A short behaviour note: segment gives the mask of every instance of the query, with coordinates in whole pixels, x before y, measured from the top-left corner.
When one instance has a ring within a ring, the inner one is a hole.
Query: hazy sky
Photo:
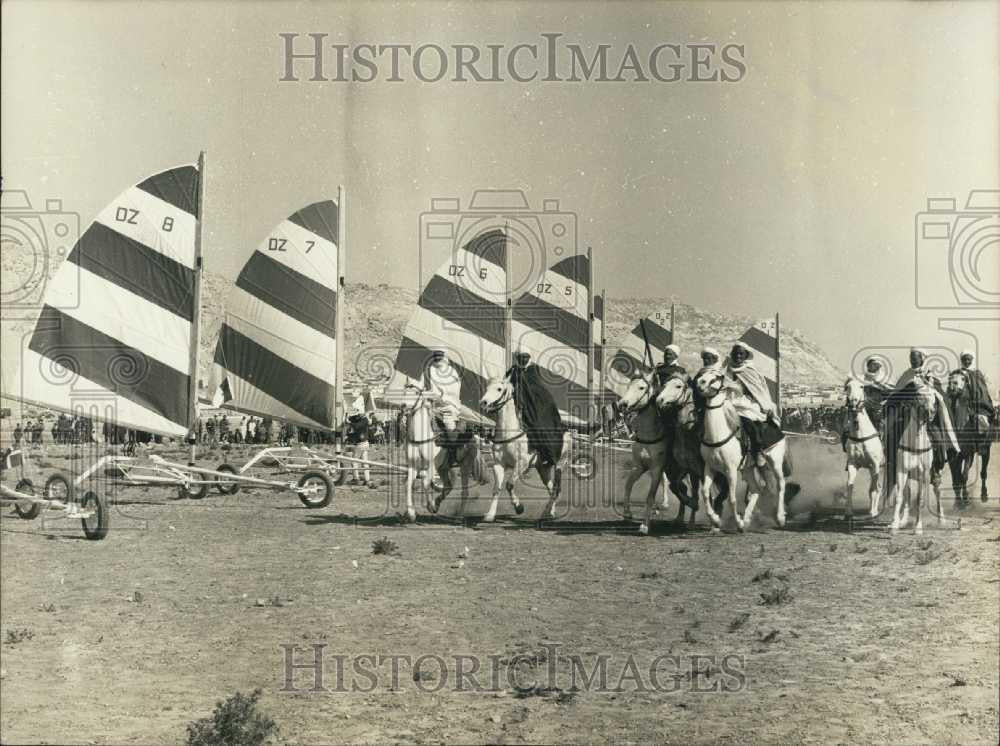
[[[51,3],[21,0],[2,4],[2,168],[5,189],[25,188],[36,204],[57,197],[86,222],[116,194],[148,173],[208,154],[205,252],[208,269],[233,275],[270,227],[301,205],[349,188],[349,280],[415,286],[419,259],[419,217],[434,197],[458,197],[465,208],[475,188],[523,189],[534,209],[550,198],[578,216],[578,245],[594,248],[598,280],[612,296],[670,296],[715,310],[763,317],[779,309],[785,327],[800,327],[846,368],[859,348],[909,344],[967,346],[963,334],[938,332],[938,317],[963,315],[914,307],[914,216],[932,195],[965,198],[971,188],[1000,188],[998,12],[997,3],[408,3]],[[599,44],[611,44],[610,59],[618,60],[630,43],[645,54],[661,43],[743,44],[747,74],[737,83],[583,82],[419,82],[387,82],[384,59],[378,82],[278,82],[284,68],[281,32],[329,33],[328,43],[440,45],[540,44],[542,32],[555,32],[592,54]],[[997,324],[977,323],[964,326],[980,336],[983,369],[997,382]],[[1000,284],[996,260],[984,265],[992,289]]]

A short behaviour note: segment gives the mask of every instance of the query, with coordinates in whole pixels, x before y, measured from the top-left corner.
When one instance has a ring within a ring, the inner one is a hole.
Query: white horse
[[[786,520],[785,501],[786,482],[783,470],[786,453],[786,441],[784,437],[772,446],[762,451],[766,464],[759,469],[748,458],[743,473],[748,485],[748,495],[744,516],[740,515],[737,504],[737,491],[740,475],[740,466],[743,456],[739,439],[741,406],[739,399],[732,399],[723,373],[716,369],[708,369],[696,378],[695,385],[705,401],[704,431],[701,443],[701,453],[705,464],[701,489],[701,495],[714,530],[719,530],[722,521],[712,505],[711,492],[717,474],[726,477],[728,497],[738,529],[742,532],[750,522],[761,492],[766,489],[777,495],[776,521],[783,528]],[[747,413],[753,416],[754,412],[748,409]]]
[[[650,473],[650,484],[646,499],[646,512],[639,528],[640,535],[648,535],[651,524],[656,494],[662,482],[668,458],[666,441],[667,429],[656,405],[651,374],[639,374],[630,381],[626,390],[617,403],[618,410],[625,414],[636,414],[631,426],[635,437],[632,447],[633,467],[626,480],[623,510],[624,520],[632,520],[630,501],[631,493],[635,483],[645,473]]]
[[[847,474],[845,519],[850,520],[853,515],[853,496],[855,479],[860,469],[867,469],[870,475],[869,498],[869,514],[873,519],[879,515],[880,481],[880,471],[885,461],[883,446],[877,430],[871,421],[865,408],[865,395],[863,382],[851,377],[845,384],[847,422],[846,469]]]
[[[523,514],[524,508],[514,492],[515,483],[534,466],[549,495],[549,500],[542,514],[541,519],[555,518],[555,504],[561,492],[562,470],[568,460],[572,445],[572,436],[564,431],[562,456],[557,464],[542,464],[536,451],[530,448],[527,435],[518,416],[513,395],[513,386],[508,378],[500,377],[489,380],[480,402],[481,410],[496,420],[492,445],[494,486],[490,508],[483,520],[490,523],[495,520],[501,484],[507,491],[516,514]]]
[[[436,513],[442,502],[453,489],[447,450],[435,442],[436,436],[433,426],[433,414],[432,409],[435,399],[433,394],[412,384],[407,384],[406,390],[417,394],[413,405],[407,409],[406,446],[407,475],[406,482],[407,517],[410,522],[415,522],[416,516],[412,498],[413,484],[419,472],[426,496],[426,507],[430,513]],[[469,477],[473,476],[478,479],[482,469],[478,438],[474,436],[469,444],[461,448],[460,458],[462,495],[463,505],[468,496]],[[443,484],[443,489],[435,500],[431,487],[431,469],[437,473]]]
[[[896,461],[896,476],[894,489],[895,507],[893,520],[890,526],[890,533],[894,534],[908,523],[912,490],[908,485],[910,478],[916,482],[915,510],[916,514],[915,535],[923,534],[921,502],[924,494],[932,488],[933,445],[928,432],[928,423],[934,418],[937,402],[933,389],[922,387],[917,390],[915,397],[904,405],[905,423],[898,447]],[[935,490],[937,497],[937,513],[939,525],[942,521],[940,493]]]

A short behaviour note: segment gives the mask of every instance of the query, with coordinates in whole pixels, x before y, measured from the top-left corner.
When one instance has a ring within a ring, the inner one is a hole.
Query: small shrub
[[[890,543],[887,548],[887,555],[893,555],[897,554],[903,550],[903,545],[896,543]]]
[[[775,586],[767,591],[760,594],[762,600],[761,603],[768,606],[785,604],[791,601],[793,597],[787,586]]]
[[[773,579],[785,582],[787,581],[787,576],[781,573],[776,573],[773,569],[769,568],[759,573],[752,578],[752,582],[756,583]]]
[[[934,561],[940,556],[940,552],[928,551],[918,551],[915,556],[915,560],[918,565],[926,565]]]
[[[728,630],[730,633],[734,633],[743,627],[750,618],[750,614],[745,612],[744,612],[732,620],[729,625]]]
[[[396,542],[383,535],[383,537],[372,542],[372,554],[378,555],[381,554],[391,556],[399,556],[399,548]]]
[[[13,629],[8,629],[5,640],[5,644],[12,645],[25,641],[30,640],[34,637],[34,632],[29,628],[17,628]]]
[[[657,579],[661,576],[658,571],[653,571],[651,572],[641,572],[639,576],[640,579]]]
[[[238,692],[224,701],[218,701],[211,716],[191,722],[187,727],[187,746],[262,746],[278,734],[278,728],[274,721],[259,711],[256,706],[262,691],[258,688],[248,696]]]

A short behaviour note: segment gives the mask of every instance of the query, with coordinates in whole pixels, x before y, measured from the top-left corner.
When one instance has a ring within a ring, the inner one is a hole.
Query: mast
[[[202,259],[203,211],[206,184],[205,173],[206,158],[205,152],[201,150],[198,160],[198,180],[197,217],[194,248],[194,301],[191,328],[189,359],[190,380],[189,387],[189,412],[188,416],[190,451],[190,461],[195,461],[197,444],[198,392],[201,303],[201,284],[203,265]]]
[[[608,303],[605,287],[601,289],[602,308],[602,314],[601,335],[600,342],[602,351],[601,362],[601,367],[599,373],[599,402],[603,402],[605,397],[606,385],[607,350],[606,345],[605,322],[608,312]]]
[[[776,378],[776,404],[779,414],[781,411],[781,388],[780,365],[780,322],[779,315],[776,311],[775,316],[775,356]]]
[[[335,367],[333,415],[330,420],[334,425],[334,434],[340,432],[342,423],[339,419],[338,408],[343,392],[344,325],[343,312],[343,297],[346,286],[346,276],[344,264],[346,232],[345,190],[342,186],[338,186],[337,211],[337,242],[336,246],[337,288],[335,299]],[[341,443],[335,436],[335,447],[339,450]]]
[[[505,222],[504,237],[504,261],[505,283],[505,305],[504,326],[505,370],[509,370],[513,363],[512,354],[512,335],[513,312],[511,282],[511,268],[510,247],[508,241],[508,224]]]
[[[675,305],[672,301],[671,308],[671,344],[677,344],[676,333],[675,335],[676,324]]]
[[[592,247],[587,248],[587,295],[588,307],[587,316],[588,320],[587,357],[587,408],[586,421],[590,423],[596,412],[596,402],[594,388],[594,335],[593,330],[595,318],[594,309],[593,276]]]

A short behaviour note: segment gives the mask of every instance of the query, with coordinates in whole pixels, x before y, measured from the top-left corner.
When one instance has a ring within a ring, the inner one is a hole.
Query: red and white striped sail
[[[192,324],[195,317],[196,253],[201,177],[196,165],[184,165],[158,173],[129,188],[104,208],[81,236],[46,288],[42,309],[31,335],[24,341],[15,391],[8,393],[25,402],[167,436],[182,436],[188,433],[192,411]]]
[[[213,360],[213,379],[220,387],[224,407],[310,428],[332,429],[335,424],[335,373],[338,350],[336,315],[339,274],[337,244],[339,212],[336,202],[328,200],[304,207],[276,226],[252,254],[239,275],[227,303],[227,313],[219,333]]]

